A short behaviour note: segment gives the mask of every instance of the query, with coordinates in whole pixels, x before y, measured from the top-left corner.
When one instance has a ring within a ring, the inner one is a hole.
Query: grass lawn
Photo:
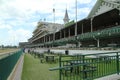
[[[8,54],[11,53],[12,53],[19,50],[18,48],[4,48],[0,49],[0,59],[2,59],[10,55]]]
[[[49,71],[49,68],[52,68],[58,66],[58,63],[45,63],[47,62],[43,63],[40,63],[40,60],[38,58],[34,58],[33,56],[29,54],[25,54],[24,61],[22,76],[21,80],[58,80],[59,78],[59,72],[57,71]],[[95,68],[94,73],[89,72],[87,75],[88,76],[90,77],[88,78],[92,78],[92,75],[95,79],[96,78],[108,75],[115,73],[116,73],[116,59],[113,57],[110,62],[106,63],[106,61],[102,60],[97,60],[99,61],[94,60],[94,62],[92,59],[86,58],[85,61],[90,63],[92,63],[87,65],[90,66],[96,67],[96,70]],[[80,79],[85,75],[81,72],[76,75],[75,76],[76,72],[75,74],[76,69],[77,69],[81,70],[80,71],[84,69],[83,67],[84,66],[80,66],[78,69],[78,67],[74,67],[73,69],[73,73],[66,74],[69,76],[62,75],[62,78],[64,78],[64,80],[74,80],[74,78],[78,78]],[[68,57],[62,57],[62,65],[68,64],[69,63],[68,61],[72,60],[76,60],[72,57],[66,56]],[[88,70],[91,70],[91,68],[89,69],[86,67],[85,69]]]
[[[6,53],[14,51],[17,51],[19,49],[15,48],[2,48],[4,49],[0,49],[0,53]]]
[[[50,63],[52,64],[48,63],[44,62],[46,63],[40,63],[40,60],[37,58],[35,58],[29,54],[25,54],[24,59],[23,69],[22,74],[21,80],[56,80],[60,78],[58,78],[59,76],[58,72],[59,73],[58,71],[49,71],[49,68],[54,67],[58,65],[57,63]]]

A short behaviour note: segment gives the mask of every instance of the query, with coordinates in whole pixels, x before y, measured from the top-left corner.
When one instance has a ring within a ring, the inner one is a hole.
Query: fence
[[[0,80],[7,80],[8,77],[12,71],[15,65],[20,57],[22,53],[22,51],[18,51],[16,52],[7,54],[10,55],[2,59],[0,59]]]
[[[92,80],[96,78],[102,77],[108,75],[115,74],[115,73],[119,74],[120,70],[120,57],[119,52],[111,52],[107,53],[102,53],[92,54],[82,55],[66,56],[60,56],[59,59],[59,67],[51,68],[50,67],[51,72],[53,70],[59,70],[59,80]]]

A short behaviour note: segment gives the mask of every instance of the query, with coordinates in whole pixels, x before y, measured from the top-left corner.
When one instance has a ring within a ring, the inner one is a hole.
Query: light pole
[[[55,35],[55,30],[56,32],[55,23],[55,9],[53,7],[53,22],[54,20],[53,24],[54,22],[53,27],[54,28],[53,35],[53,45],[54,47]]]
[[[76,9],[75,8],[76,15],[75,13],[76,19],[75,29],[75,33],[76,45],[77,48],[77,0],[75,1]]]
[[[77,0],[76,0],[75,5],[76,3],[76,10],[75,8],[76,16],[76,20],[75,31],[75,36],[77,36]]]

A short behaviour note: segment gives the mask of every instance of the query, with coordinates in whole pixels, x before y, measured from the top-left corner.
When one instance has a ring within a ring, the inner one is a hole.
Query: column
[[[83,22],[82,24],[82,35],[83,33]]]
[[[70,27],[69,29],[69,38],[70,36]]]
[[[64,39],[65,37],[65,29],[64,31]]]
[[[93,30],[93,16],[91,19],[91,33]]]
[[[97,39],[97,46],[99,49],[100,45],[100,41],[101,40]]]

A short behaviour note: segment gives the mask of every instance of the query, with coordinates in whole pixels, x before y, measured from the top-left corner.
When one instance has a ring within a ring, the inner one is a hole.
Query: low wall
[[[22,53],[21,49],[20,51],[13,52],[9,54],[10,55],[1,59],[0,60],[0,80],[7,80],[8,77],[12,71],[15,65],[20,57]]]

